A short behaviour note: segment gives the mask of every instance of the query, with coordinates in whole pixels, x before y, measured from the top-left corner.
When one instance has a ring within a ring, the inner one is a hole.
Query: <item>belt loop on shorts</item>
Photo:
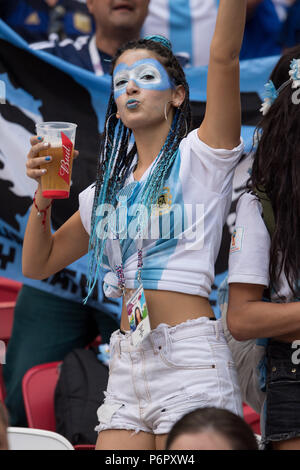
[[[149,335],[149,340],[150,338],[151,345],[153,349],[154,354],[158,354],[158,349],[156,345],[155,341],[153,338],[152,330]]]
[[[121,358],[121,338],[118,338],[117,344],[118,354],[119,358]]]
[[[171,350],[171,338],[167,327],[162,331],[164,331],[164,335],[165,351],[166,354],[169,355]]]

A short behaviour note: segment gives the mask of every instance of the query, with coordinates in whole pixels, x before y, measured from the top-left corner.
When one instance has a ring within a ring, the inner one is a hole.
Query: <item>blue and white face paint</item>
[[[130,67],[123,63],[118,64],[113,73],[113,82],[114,96],[115,100],[125,93],[128,85],[129,81],[133,80],[138,87],[145,89],[159,91],[164,91],[173,88],[172,84],[167,72],[159,61],[151,58],[147,58],[136,62]]]

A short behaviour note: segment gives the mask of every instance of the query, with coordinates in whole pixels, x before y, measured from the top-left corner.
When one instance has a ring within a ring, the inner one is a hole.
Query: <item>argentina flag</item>
[[[54,231],[78,209],[78,194],[95,180],[101,133],[103,131],[106,108],[110,92],[110,84],[111,80],[109,76],[97,76],[93,73],[65,62],[45,52],[31,49],[28,44],[0,20],[0,195],[2,200],[0,215],[0,276],[10,278],[39,289],[79,302],[86,296],[87,261],[85,257],[58,273],[42,281],[31,280],[23,277],[21,269],[22,242],[36,183],[25,175],[26,156],[30,147],[29,139],[35,132],[35,124],[45,121],[61,121],[74,122],[78,125],[76,139],[76,148],[80,153],[74,163],[70,199],[53,201],[52,226]],[[241,91],[243,128],[242,133],[248,152],[251,148],[254,129],[259,119],[259,110],[264,91],[264,85],[279,57],[241,62]],[[232,208],[224,229],[222,246],[216,265],[216,277],[211,299],[216,315],[216,289],[226,275],[231,232],[235,219],[235,207],[245,181],[249,175],[249,158],[244,158],[238,168],[235,176]],[[187,67],[186,73],[190,88],[193,116],[193,128],[198,127],[204,116],[206,100],[207,67]],[[113,316],[119,313],[119,300],[105,299],[101,281],[88,301],[94,306],[99,306],[99,301]]]

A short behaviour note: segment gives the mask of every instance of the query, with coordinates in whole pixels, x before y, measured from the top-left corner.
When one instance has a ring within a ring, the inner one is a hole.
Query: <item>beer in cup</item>
[[[46,169],[47,171],[41,178],[42,192],[43,198],[58,199],[69,198],[72,169],[75,139],[77,125],[73,123],[61,122],[44,122],[36,125],[37,135],[43,137],[45,142],[50,143],[51,147],[39,152],[39,157],[51,156],[53,160],[49,163],[40,165],[40,169]]]

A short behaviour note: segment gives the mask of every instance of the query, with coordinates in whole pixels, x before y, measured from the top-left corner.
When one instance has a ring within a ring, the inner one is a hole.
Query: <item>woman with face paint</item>
[[[243,149],[240,137],[241,117],[239,83],[239,55],[245,23],[246,0],[221,0],[216,28],[211,48],[207,85],[207,104],[205,116],[200,128],[190,132],[191,121],[188,86],[182,69],[172,52],[170,41],[159,35],[128,43],[119,50],[113,62],[112,91],[108,107],[96,183],[81,193],[79,211],[54,234],[49,231],[50,207],[47,211],[45,231],[41,225],[34,206],[29,219],[23,247],[23,271],[26,276],[44,279],[89,251],[88,287],[90,296],[102,265],[108,269],[103,287],[106,297],[123,296],[121,328],[112,334],[110,346],[110,375],[104,403],[98,410],[99,419],[97,449],[164,449],[166,437],[174,422],[186,413],[202,406],[215,406],[227,409],[237,414],[243,413],[234,365],[225,339],[220,321],[216,321],[208,300],[214,277],[214,264],[220,247],[223,225],[230,206],[233,174]],[[33,137],[27,165],[28,176],[38,179],[42,173],[37,167],[41,162],[37,155],[42,145]],[[43,200],[39,186],[35,202],[41,211],[49,205],[49,200]],[[142,320],[135,330],[134,313],[137,308],[142,312]]]

